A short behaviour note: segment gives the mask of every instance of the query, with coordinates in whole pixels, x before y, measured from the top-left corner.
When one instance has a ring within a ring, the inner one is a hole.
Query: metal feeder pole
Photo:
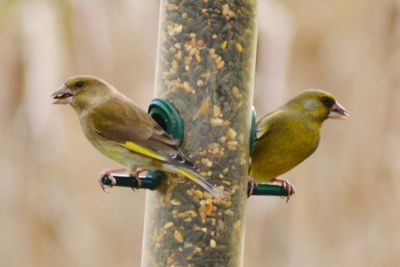
[[[175,106],[183,120],[184,136],[181,148],[186,155],[200,167],[202,176],[225,193],[226,197],[218,199],[214,198],[188,179],[170,174],[161,183],[157,191],[147,191],[145,215],[142,266],[226,266],[233,267],[243,265],[244,217],[247,194],[247,186],[250,132],[255,67],[257,24],[256,13],[257,5],[256,0],[162,0],[161,3],[155,96],[167,100]]]

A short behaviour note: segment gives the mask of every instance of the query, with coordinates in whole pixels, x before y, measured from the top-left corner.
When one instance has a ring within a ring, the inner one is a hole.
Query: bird
[[[333,95],[325,91],[318,89],[308,89],[295,96],[284,105],[260,118],[256,123],[255,140],[253,151],[251,153],[251,161],[249,181],[250,191],[250,195],[258,183],[277,183],[287,190],[286,202],[295,192],[295,186],[287,180],[279,178],[279,176],[289,171],[309,157],[317,148],[319,144],[321,127],[324,121],[328,119],[347,119],[349,112],[337,101]]]
[[[70,104],[78,115],[83,133],[93,146],[107,157],[125,166],[127,168],[109,169],[101,172],[100,179],[106,174],[112,182],[111,186],[115,185],[116,181],[111,172],[127,171],[131,174],[134,174],[140,186],[139,174],[145,170],[158,170],[183,175],[206,190],[214,196],[221,196],[220,192],[216,187],[205,180],[199,173],[199,168],[182,153],[175,140],[168,135],[153,118],[140,108],[131,100],[105,81],[92,75],[77,75],[67,79],[62,86],[51,95],[54,100],[53,104]],[[99,179],[103,190],[107,191],[104,186]]]

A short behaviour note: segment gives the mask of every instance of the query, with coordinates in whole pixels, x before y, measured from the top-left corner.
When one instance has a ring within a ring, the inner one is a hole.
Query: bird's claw
[[[99,179],[98,181],[102,190],[106,193],[109,193],[109,190],[106,188],[108,187],[110,188],[116,185],[116,183],[117,183],[115,178],[113,177],[111,173],[107,174],[102,174]],[[105,177],[106,175],[111,182],[111,185],[106,185],[103,183],[103,179],[104,175]]]
[[[107,193],[109,193],[109,190],[106,188],[110,188],[116,185],[117,183],[117,182],[113,175],[112,176],[112,172],[119,172],[125,170],[123,169],[118,169],[110,170],[112,169],[108,169],[106,170],[105,170],[100,173],[100,177],[98,181],[102,190]],[[104,175],[105,177],[106,175],[111,182],[111,184],[110,185],[106,185],[103,183],[103,179]]]
[[[287,203],[292,195],[295,194],[295,187],[292,183],[285,179],[284,180],[280,179],[275,179],[272,181],[279,182],[284,189],[288,192],[287,196],[282,197],[285,198],[286,198],[286,203]]]
[[[254,177],[250,176],[248,178],[249,188],[248,193],[248,197],[250,197],[253,193],[255,186],[256,188],[258,184],[257,183]]]
[[[137,182],[137,188],[141,188],[142,182],[139,176],[139,175],[146,170],[139,168],[138,167],[134,173],[135,178]]]
[[[286,203],[288,202],[291,196],[291,195],[295,194],[295,186],[287,180],[283,180],[283,181],[282,185],[284,189],[288,192],[288,195],[286,197]]]

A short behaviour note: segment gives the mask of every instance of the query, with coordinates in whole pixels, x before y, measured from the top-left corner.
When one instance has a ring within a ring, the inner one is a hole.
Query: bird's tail
[[[185,168],[178,166],[173,166],[174,170],[172,172],[182,175],[188,178],[195,183],[199,185],[215,197],[219,197],[223,195],[216,187],[208,182],[199,174],[193,170],[186,168]]]

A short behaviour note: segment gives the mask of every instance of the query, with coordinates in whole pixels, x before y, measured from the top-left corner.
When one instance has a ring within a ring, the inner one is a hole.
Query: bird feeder
[[[247,193],[248,166],[256,47],[256,0],[237,1],[209,0],[161,0],[160,22],[155,94],[157,98],[166,100],[176,108],[183,122],[184,135],[182,140],[181,149],[201,170],[201,175],[225,194],[225,198],[215,198],[184,177],[168,174],[166,179],[162,179],[156,191],[147,191],[145,215],[142,266],[240,266],[242,262],[244,215]]]
[[[142,266],[241,266],[243,257],[244,213],[248,190],[249,155],[255,139],[255,111],[252,107],[257,32],[256,21],[256,0],[235,1],[219,0],[161,0],[160,23],[156,78],[155,98],[150,105],[148,112],[181,146],[182,151],[201,169],[201,175],[225,194],[223,198],[215,198],[187,179],[158,171],[148,171],[146,176],[140,177],[140,187],[152,190],[147,192],[145,215]],[[287,191],[281,186],[261,184],[254,188],[252,195],[264,195],[287,196]],[[137,179],[131,175],[115,174],[114,178],[117,186],[140,188]],[[112,181],[105,175],[101,182],[106,185],[111,185]]]

